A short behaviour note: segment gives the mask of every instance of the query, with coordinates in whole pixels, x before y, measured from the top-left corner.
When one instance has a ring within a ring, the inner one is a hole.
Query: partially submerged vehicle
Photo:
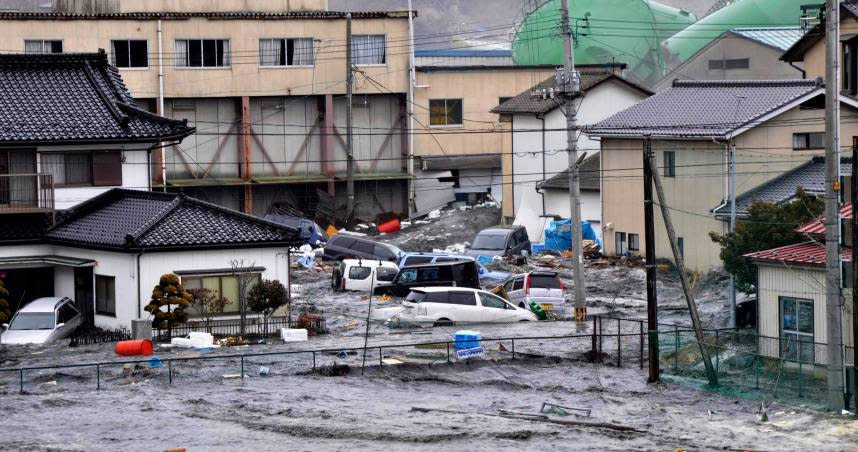
[[[522,308],[529,308],[531,301],[546,311],[560,312],[564,308],[566,299],[564,293],[564,287],[557,272],[545,271],[534,271],[528,273],[516,275],[510,278],[501,286],[504,291],[499,293],[515,305]]]
[[[376,241],[366,237],[358,235],[346,233],[338,233],[329,239],[324,248],[322,259],[336,261],[336,260],[360,258],[369,259],[374,259],[396,263],[400,260],[400,256],[403,254],[402,250],[393,245]]]
[[[336,291],[363,291],[367,292],[371,291],[374,287],[378,287],[391,284],[399,271],[399,267],[395,263],[387,261],[367,259],[346,259],[339,262],[332,272],[332,277],[331,286]]]
[[[411,265],[445,262],[451,262],[467,260],[473,261],[477,260],[473,257],[464,255],[447,253],[405,252],[398,263],[400,268]],[[509,273],[490,270],[480,263],[477,262],[480,279],[485,279],[499,281],[507,279],[510,275]]]
[[[531,243],[528,237],[527,231],[523,226],[517,225],[510,226],[498,226],[482,230],[475,236],[470,248],[466,254],[479,260],[482,257],[490,258],[496,256],[520,256],[523,251],[530,252],[531,248]]]
[[[68,337],[82,324],[83,318],[71,299],[66,297],[47,297],[34,300],[19,310],[13,317],[10,323],[3,325],[4,330],[0,338],[0,343],[7,345],[18,344],[45,344]]]
[[[475,260],[457,260],[450,262],[442,262],[427,264],[412,265],[401,268],[391,284],[375,288],[374,295],[390,295],[404,298],[414,287],[429,287],[433,286],[448,287],[464,287],[480,289],[479,273]]]
[[[328,239],[327,232],[319,225],[311,220],[297,216],[278,214],[268,214],[262,219],[297,229],[302,239],[306,240],[306,243],[314,247],[324,246]]]
[[[440,326],[461,323],[502,323],[526,321],[538,321],[537,316],[528,310],[519,308],[498,296],[482,290],[469,288],[453,287],[422,287],[413,289],[402,303],[402,310],[397,316],[400,323],[409,324]]]

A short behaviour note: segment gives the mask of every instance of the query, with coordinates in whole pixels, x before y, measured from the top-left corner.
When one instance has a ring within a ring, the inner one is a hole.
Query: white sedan
[[[4,330],[0,338],[0,343],[8,345],[19,344],[44,344],[68,337],[82,323],[83,317],[79,312],[71,299],[59,297],[48,297],[34,300],[19,310],[8,324],[3,325]]]
[[[488,292],[476,289],[455,287],[422,287],[413,289],[402,303],[402,311],[398,314],[400,322],[429,325],[449,325],[457,323],[479,323],[483,322],[498,323],[525,321],[538,321],[537,316],[530,311],[514,306],[502,298]]]

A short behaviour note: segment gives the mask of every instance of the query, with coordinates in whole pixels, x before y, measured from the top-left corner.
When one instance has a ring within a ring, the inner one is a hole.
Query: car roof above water
[[[456,291],[479,292],[484,292],[483,290],[479,289],[464,287],[456,287],[450,286],[446,287],[436,286],[430,286],[428,287],[415,287],[411,289],[413,291],[425,293],[445,292],[450,291]]]
[[[57,305],[65,299],[64,297],[44,297],[32,301],[19,310],[19,312],[53,312]]]

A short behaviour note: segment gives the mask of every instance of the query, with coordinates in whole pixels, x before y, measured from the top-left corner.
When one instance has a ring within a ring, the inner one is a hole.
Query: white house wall
[[[779,301],[781,297],[787,297],[814,300],[814,340],[817,344],[814,351],[816,364],[827,364],[827,330],[825,294],[825,273],[823,268],[802,267],[786,264],[758,264],[758,329],[761,336],[773,338],[781,337]],[[779,357],[779,341],[770,339],[761,339],[760,353],[766,356]],[[851,315],[845,314],[843,318],[843,333],[844,343],[848,347],[852,347],[851,322]],[[851,290],[843,289],[846,302],[843,313],[851,313]],[[850,353],[847,361],[852,362]]]

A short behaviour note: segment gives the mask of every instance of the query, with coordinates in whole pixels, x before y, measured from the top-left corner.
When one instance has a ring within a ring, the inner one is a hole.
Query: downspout
[[[545,147],[546,139],[546,135],[545,116],[541,117],[542,125],[541,139],[542,161],[542,182],[546,181],[546,145]],[[542,204],[542,212],[541,216],[545,217],[546,214],[544,193],[540,192],[538,183],[535,187],[537,193],[541,196]]]
[[[408,0],[408,16],[409,38],[409,63],[410,67],[408,89],[408,114],[409,118],[408,125],[408,161],[407,168],[409,177],[409,198],[408,203],[409,215],[416,212],[416,184],[414,162],[414,137],[413,133],[414,123],[415,88],[416,82],[416,73],[414,47],[414,35],[413,18],[412,1]]]
[[[142,315],[141,297],[140,292],[141,294],[141,286],[140,263],[140,259],[143,253],[141,252],[137,254],[136,259],[136,268],[137,290],[137,319],[140,319]]]
[[[157,22],[158,59],[158,78],[159,82],[158,101],[158,113],[163,116],[165,116],[164,107],[164,77],[163,54],[162,31],[162,20],[160,17]],[[162,143],[161,142],[160,152],[161,168],[161,178],[163,185],[163,192],[167,191],[166,151]]]
[[[805,79],[806,79],[806,72],[805,70],[794,65],[795,64],[791,61],[788,61],[788,64],[795,69],[801,73],[802,77],[800,78]]]

